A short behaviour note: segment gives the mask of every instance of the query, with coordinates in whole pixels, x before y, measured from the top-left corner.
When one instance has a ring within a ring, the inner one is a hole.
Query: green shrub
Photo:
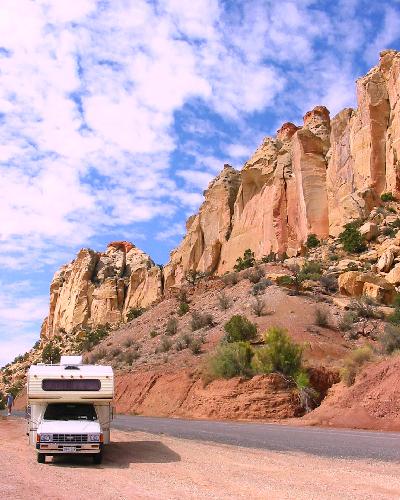
[[[338,327],[340,331],[349,331],[358,318],[357,314],[353,311],[348,311],[344,313],[344,314],[340,319],[338,323]]]
[[[161,336],[160,342],[155,351],[157,353],[163,353],[167,352],[171,349],[172,345],[172,344],[171,340],[167,337],[163,336],[162,338]]]
[[[393,305],[395,309],[394,313],[393,313],[389,316],[388,317],[388,321],[394,325],[400,325],[400,294],[397,294],[394,300]]]
[[[123,358],[124,362],[129,365],[132,365],[134,361],[140,358],[140,354],[138,350],[132,350],[125,352]]]
[[[196,338],[191,341],[189,345],[189,349],[191,350],[192,354],[197,355],[201,353],[202,340],[200,338]]]
[[[189,310],[189,304],[186,302],[180,302],[177,313],[180,316],[182,316],[186,314]]]
[[[153,338],[154,338],[160,334],[161,333],[155,330],[151,330],[150,333],[150,337]]]
[[[225,334],[223,340],[228,343],[243,341],[249,341],[253,339],[257,336],[257,326],[245,317],[240,315],[233,315],[230,319],[224,326]]]
[[[373,355],[372,349],[368,346],[364,346],[356,349],[353,351],[344,359],[342,368],[340,372],[341,379],[347,386],[351,386],[354,382],[357,374],[362,366],[364,364],[372,359]]]
[[[221,378],[228,379],[237,376],[249,377],[252,375],[251,362],[253,354],[251,346],[246,342],[234,342],[232,343],[219,345],[213,355],[208,359],[208,374],[211,379],[217,379]]]
[[[180,336],[177,341],[175,347],[176,351],[180,351],[185,349],[189,347],[193,341],[194,340],[193,336],[187,333],[185,333]]]
[[[381,194],[381,197],[380,197],[383,202],[387,202],[396,201],[396,199],[393,195],[392,193],[388,192],[389,193],[385,193]]]
[[[254,267],[254,269],[249,269],[244,275],[244,277],[254,284],[258,283],[265,274],[265,271],[259,267]]]
[[[221,292],[218,296],[218,300],[219,308],[224,311],[230,308],[232,304],[231,301],[227,295],[223,292]]]
[[[221,277],[222,281],[227,285],[235,285],[239,282],[239,278],[237,273],[236,272],[233,272],[226,274]]]
[[[253,267],[255,265],[255,261],[254,252],[253,253],[250,249],[246,249],[244,253],[243,257],[238,257],[235,264],[234,269],[236,271],[240,271],[249,268]]]
[[[269,253],[271,254],[263,256],[261,260],[262,263],[274,263],[276,261],[277,257],[275,253],[271,252]]]
[[[376,307],[376,303],[370,298],[364,296],[357,299],[353,299],[348,306],[356,313],[359,318],[373,318],[378,319],[382,318],[382,313],[379,312]]]
[[[42,353],[42,362],[48,364],[53,363],[51,364],[59,363],[60,361],[61,356],[61,352],[59,347],[54,345],[52,342],[48,342],[44,347]]]
[[[127,314],[127,321],[129,322],[139,317],[140,316],[144,313],[144,309],[142,308],[130,308]]]
[[[292,277],[288,275],[277,276],[277,284],[281,286],[289,286],[293,285],[294,281]]]
[[[111,328],[109,324],[100,325],[93,329],[89,329],[87,328],[82,331],[81,335],[77,341],[77,350],[80,352],[90,351],[93,347],[100,343],[104,338],[108,336]]]
[[[332,274],[328,274],[320,277],[319,280],[321,284],[327,292],[336,292],[338,289],[338,280],[336,276]]]
[[[263,293],[267,287],[268,287],[274,284],[273,283],[271,280],[263,278],[257,283],[253,285],[251,292],[252,295],[256,296]]]
[[[191,322],[191,326],[192,332],[205,327],[214,325],[213,324],[213,316],[209,313],[192,312]]]
[[[335,262],[333,261],[338,261],[340,257],[339,256],[339,255],[331,253],[330,255],[329,253],[329,260]]]
[[[400,327],[395,325],[387,324],[385,328],[384,332],[379,339],[380,343],[382,347],[382,351],[386,354],[390,354],[395,351],[400,349]]]
[[[128,338],[123,341],[123,345],[128,348],[135,344],[135,341],[133,339],[129,338]]]
[[[175,335],[177,333],[178,329],[178,319],[175,317],[170,317],[167,322],[165,332],[166,335],[171,336]]]
[[[315,311],[315,324],[318,326],[323,327],[327,327],[329,323],[328,320],[328,312],[323,309],[318,307]]]
[[[344,250],[350,253],[361,253],[366,249],[366,245],[365,241],[358,228],[359,226],[359,222],[353,222],[345,225],[345,229],[339,236],[339,240],[343,246]]]
[[[309,249],[318,247],[320,245],[320,241],[315,234],[310,234],[307,239],[306,243],[306,247]]]
[[[322,266],[320,262],[316,261],[306,261],[303,267],[299,270],[300,280],[303,281],[307,279],[312,280],[317,280],[320,278],[322,271]]]
[[[301,371],[296,374],[294,378],[297,388],[300,390],[307,388],[310,384],[310,382],[308,374],[304,371]]]
[[[259,317],[264,315],[265,313],[266,315],[265,306],[266,306],[265,301],[263,298],[257,295],[254,300],[251,304],[251,307],[254,314]]]
[[[253,368],[259,373],[266,373],[277,372],[294,377],[301,371],[302,363],[303,347],[293,342],[285,329],[278,327],[272,327],[266,332],[265,339],[265,346],[256,351],[253,360]]]

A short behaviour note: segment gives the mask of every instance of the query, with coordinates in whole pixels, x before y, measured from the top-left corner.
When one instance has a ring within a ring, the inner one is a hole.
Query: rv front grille
[[[53,442],[56,443],[68,443],[66,444],[75,443],[87,443],[88,439],[88,435],[86,434],[53,434]]]

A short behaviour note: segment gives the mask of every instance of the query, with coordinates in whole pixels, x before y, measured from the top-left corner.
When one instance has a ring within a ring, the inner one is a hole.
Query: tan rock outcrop
[[[72,331],[75,327],[100,325],[108,323],[114,324],[123,320],[131,307],[145,307],[162,296],[162,274],[160,268],[154,265],[149,256],[128,242],[112,242],[105,253],[101,253],[88,249],[82,249],[71,263],[62,267],[55,275],[50,287],[50,302],[49,313],[42,328],[42,335],[49,337],[63,331]]]
[[[379,302],[386,304],[392,304],[396,292],[394,286],[382,277],[370,273],[366,273],[355,271],[349,271],[340,275],[338,279],[339,292],[345,295],[353,297],[359,297],[363,295],[368,296]]]

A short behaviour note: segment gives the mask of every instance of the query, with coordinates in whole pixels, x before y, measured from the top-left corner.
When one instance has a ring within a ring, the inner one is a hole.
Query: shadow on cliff
[[[54,457],[50,465],[64,467],[101,468],[105,469],[114,468],[118,469],[129,468],[130,464],[137,463],[168,463],[181,461],[181,457],[167,446],[159,441],[152,441],[138,441],[116,442],[112,443],[105,449],[103,462],[102,465],[93,465],[91,457],[79,456],[58,456]]]

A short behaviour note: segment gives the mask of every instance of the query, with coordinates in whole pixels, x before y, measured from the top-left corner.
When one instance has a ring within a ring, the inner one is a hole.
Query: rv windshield
[[[44,420],[62,420],[66,421],[71,420],[84,420],[93,421],[97,419],[97,416],[93,404],[65,403],[50,403],[46,408],[44,416]]]

